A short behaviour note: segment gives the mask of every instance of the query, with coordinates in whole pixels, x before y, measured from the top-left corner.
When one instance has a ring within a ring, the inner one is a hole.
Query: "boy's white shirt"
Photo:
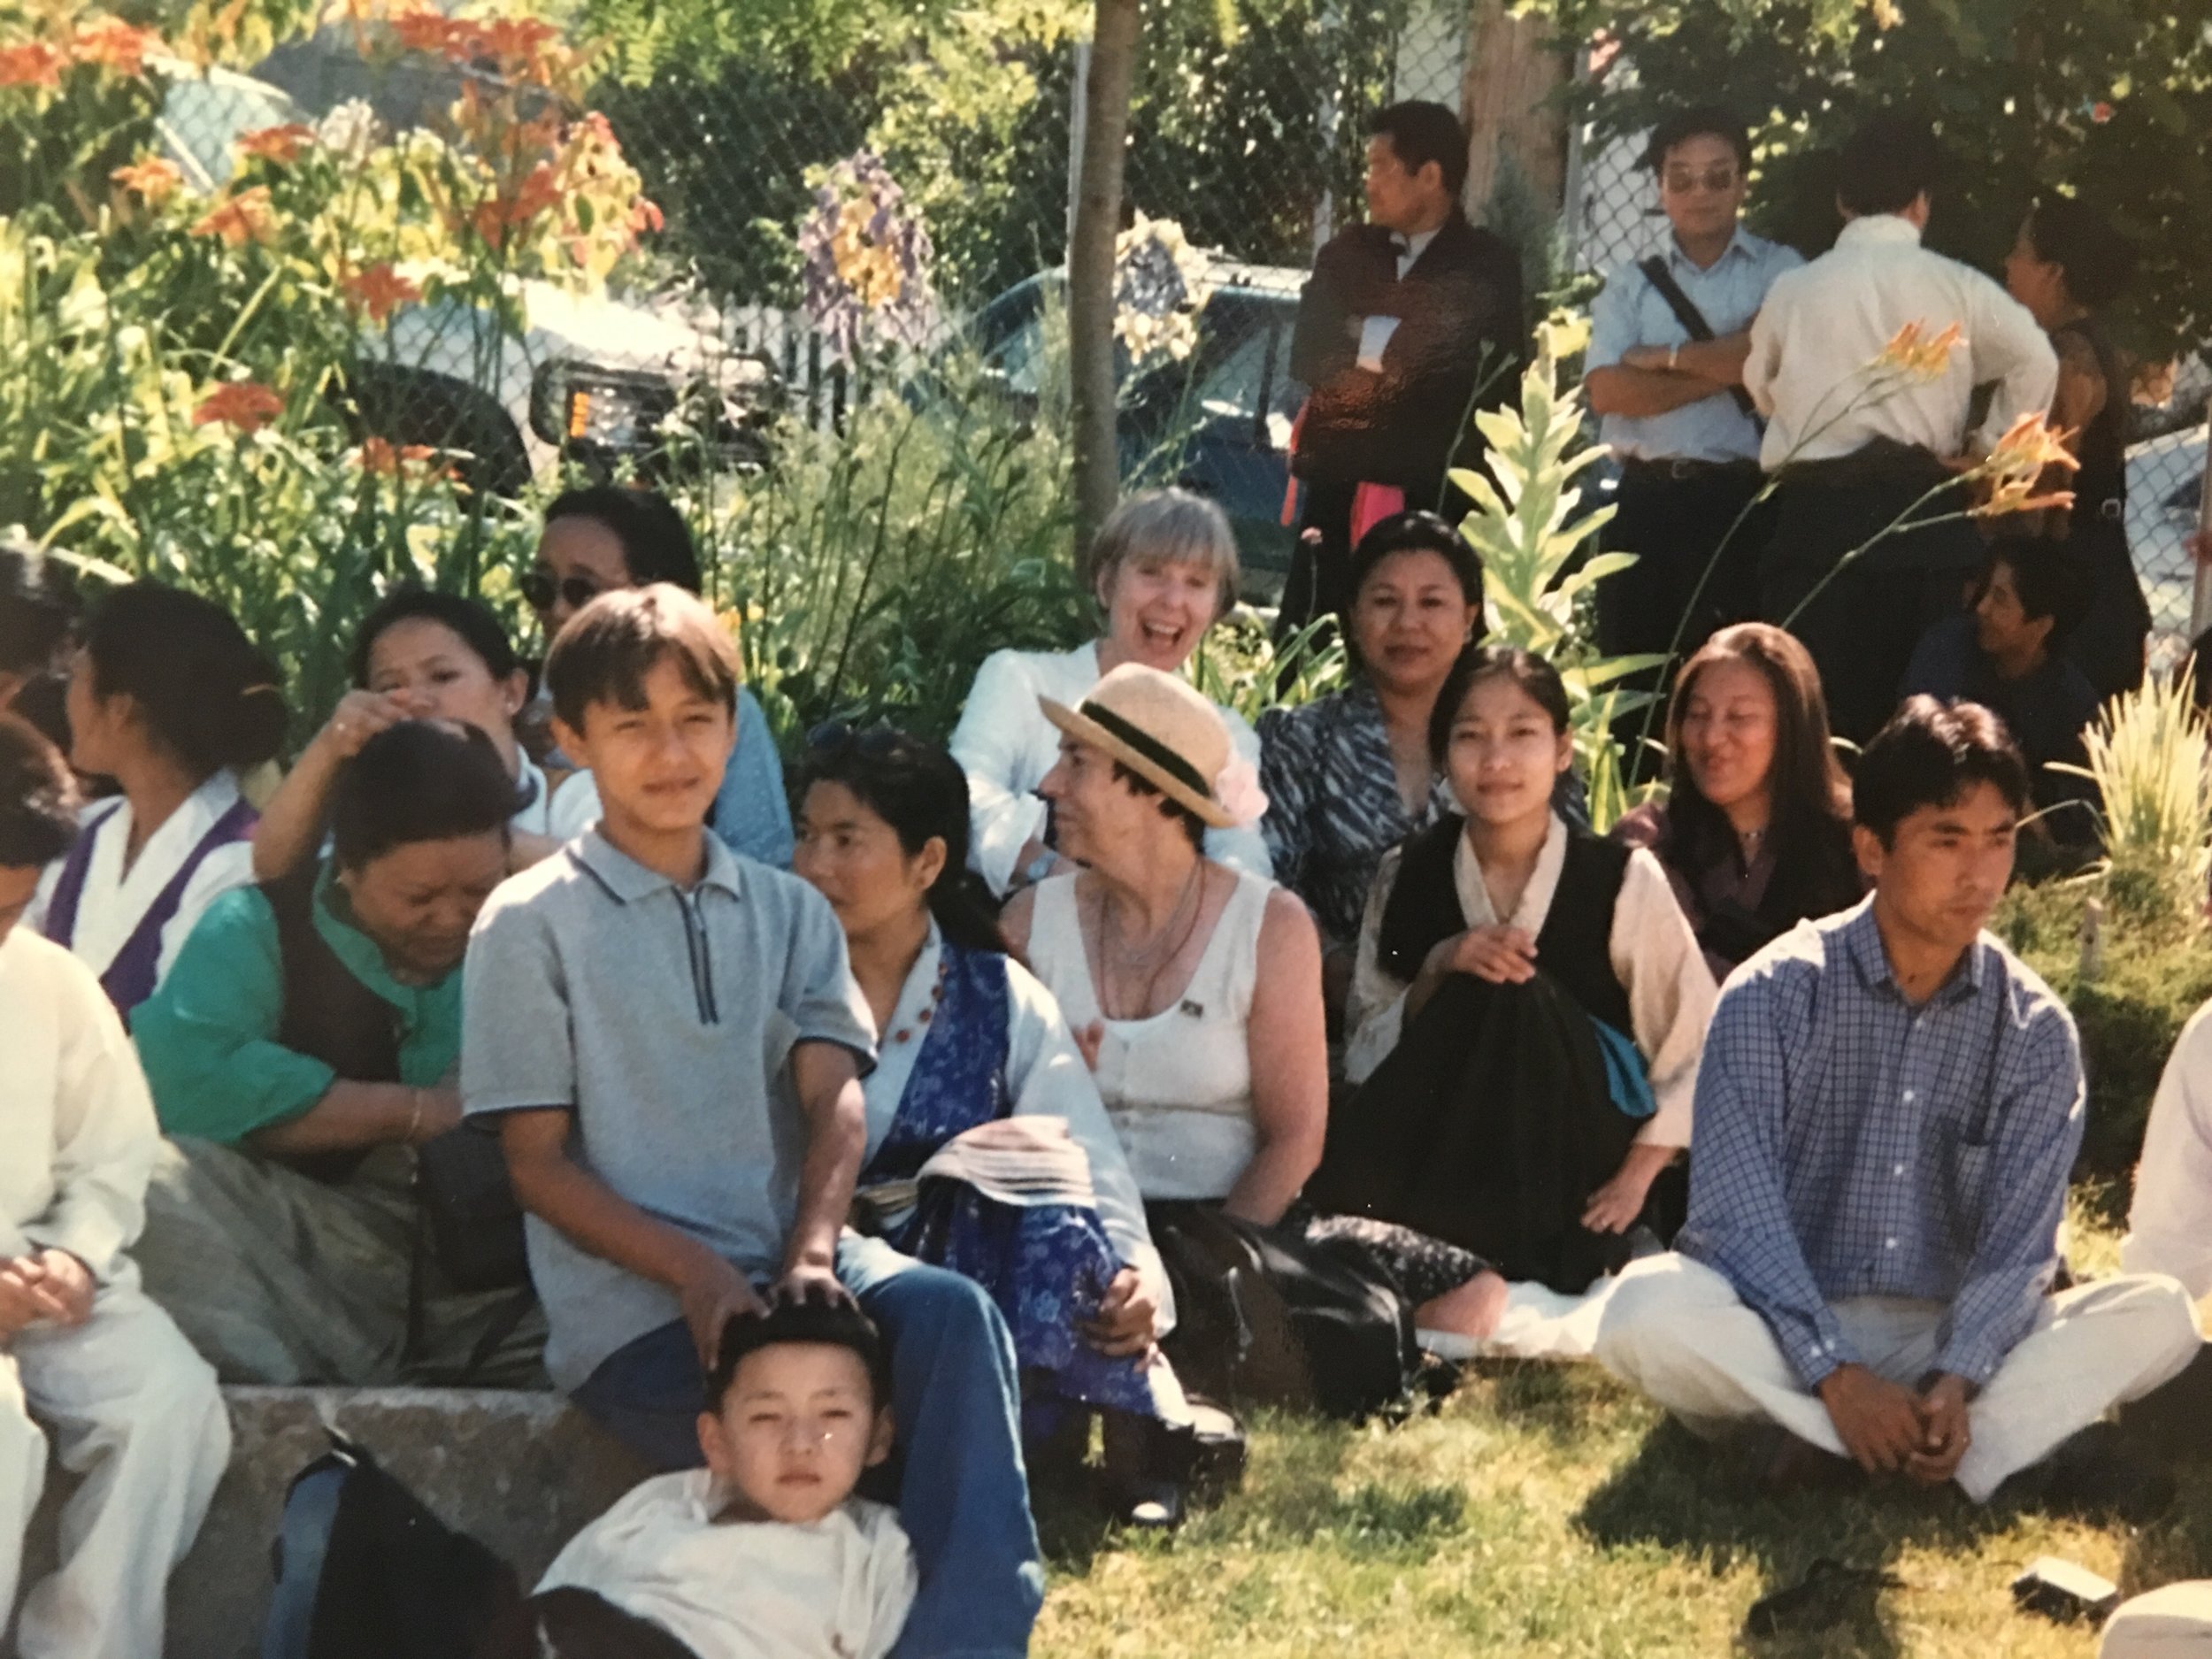
[[[119,1017],[92,972],[73,955],[19,923],[0,942],[0,1260],[58,1247],[80,1257],[101,1284],[135,1283],[135,1268],[124,1253],[142,1230],[146,1187],[160,1142],[155,1111],[136,1054]]]
[[[536,1588],[541,1593],[566,1586],[594,1592],[624,1610],[667,1629],[703,1659],[883,1659],[896,1641],[915,1597],[918,1578],[906,1535],[890,1507],[854,1497],[813,1525],[717,1521],[725,1500],[708,1471],[696,1470],[651,1478],[634,1489],[563,1548]]]

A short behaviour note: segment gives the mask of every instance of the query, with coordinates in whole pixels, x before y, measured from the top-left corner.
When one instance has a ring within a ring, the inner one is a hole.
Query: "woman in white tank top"
[[[1256,818],[1266,808],[1248,766],[1235,764],[1227,730],[1212,705],[1183,680],[1128,664],[1102,678],[1075,710],[1041,697],[1043,711],[1064,734],[1058,760],[1039,787],[1052,804],[1059,850],[1082,868],[1025,889],[1002,916],[1007,933],[1059,1002],[1095,1072],[1101,1096],[1124,1144],[1177,1301],[1178,1325],[1162,1343],[1179,1376],[1203,1395],[1285,1403],[1357,1418],[1403,1397],[1415,1358],[1410,1320],[1366,1256],[1314,1241],[1299,1194],[1323,1152],[1328,1107],[1318,932],[1302,903],[1286,889],[1203,856],[1203,831]]]
[[[1325,1127],[1326,1069],[1317,931],[1301,902],[1270,881],[1217,864],[1202,855],[1203,830],[1248,820],[1257,783],[1240,775],[1218,712],[1183,680],[1129,664],[1103,678],[1077,710],[1041,699],[1045,713],[1064,733],[1060,758],[1040,787],[1052,803],[1061,851],[1084,869],[1045,880],[1009,907],[1007,925],[1091,1056],[1098,1084],[1146,1200],[1218,1200],[1232,1217],[1267,1226],[1279,1222],[1318,1160]]]

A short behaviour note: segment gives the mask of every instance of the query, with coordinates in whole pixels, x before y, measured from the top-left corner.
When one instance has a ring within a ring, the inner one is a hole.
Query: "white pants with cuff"
[[[1955,1478],[1970,1499],[1985,1502],[2008,1476],[2034,1464],[2115,1405],[2144,1396],[2179,1373],[2198,1352],[2201,1339],[2190,1298],[2182,1285],[2162,1275],[2133,1275],[2086,1285],[2043,1300],[2035,1322],[1968,1409],[1971,1441]],[[1669,1254],[1632,1263],[1620,1277],[1604,1312],[1594,1350],[1601,1363],[1701,1433],[1716,1437],[1734,1424],[1764,1418],[1830,1454],[1847,1455],[1824,1405],[1796,1377],[1761,1315],[1745,1304],[1724,1275],[1683,1256]],[[1866,1366],[1889,1380],[1915,1387],[1935,1361],[1945,1303],[1869,1296],[1832,1304],[1846,1336]]]
[[[0,1342],[0,1631],[4,1629],[20,1574],[24,1536],[45,1483],[50,1435],[58,1463],[83,1479],[60,1516],[59,1569],[29,1590],[19,1612],[15,1648],[21,1659],[156,1659],[163,1652],[166,1580],[197,1532],[229,1457],[231,1430],[214,1373],[161,1309],[132,1284],[111,1284],[99,1291],[88,1323],[72,1329],[37,1325]]]

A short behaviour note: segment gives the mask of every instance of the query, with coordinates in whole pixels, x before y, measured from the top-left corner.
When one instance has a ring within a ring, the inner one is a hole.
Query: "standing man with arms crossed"
[[[1470,407],[1479,391],[1486,406],[1511,396],[1524,326],[1519,258],[1500,237],[1470,224],[1458,201],[1468,171],[1468,138],[1456,116],[1440,104],[1408,101],[1380,111],[1369,127],[1365,188],[1369,220],[1341,232],[1320,250],[1299,307],[1292,349],[1292,374],[1310,388],[1294,443],[1293,471],[1307,483],[1301,532],[1278,627],[1285,634],[1317,616],[1340,614],[1348,602],[1350,550],[1369,526],[1401,510],[1439,510],[1450,465],[1479,464],[1479,446],[1471,442]]]
[[[1751,325],[1777,276],[1804,263],[1793,250],[1758,237],[1740,226],[1752,150],[1743,124],[1727,111],[1709,106],[1680,111],[1657,125],[1646,154],[1671,233],[1659,252],[1613,273],[1594,304],[1585,380],[1590,408],[1601,418],[1601,436],[1622,464],[1617,516],[1605,535],[1608,546],[1637,555],[1639,563],[1598,585],[1600,648],[1608,655],[1694,651],[1718,627],[1757,616],[1757,560],[1770,526],[1766,512],[1744,513],[1764,483],[1758,464],[1763,427],[1741,381]]]
[[[2172,1491],[2087,1430],[2111,1406],[2145,1395],[2183,1370],[2200,1346],[2188,1293],[2171,1278],[2138,1274],[2052,1293],[2068,1177],[2083,1134],[2085,1087],[2076,1030],[2062,1003],[1983,926],[2005,890],[2029,791],[2025,766],[2000,722],[1984,708],[1914,697],[1865,749],[1855,781],[1855,846],[1874,894],[1850,911],[1801,924],[1737,969],[1717,1005],[1699,1073],[1689,1214],[1672,1253],[1635,1263],[1622,1275],[1596,1340],[1600,1362],[1703,1433],[1762,1419],[1779,1430],[1767,1479],[1787,1486],[1835,1456],[1985,1502],[2008,1478],[2050,1459],[2028,1496],[2141,1517]]]
[[[1832,251],[1776,280],[1753,327],[1743,382],[1769,419],[1760,455],[1767,473],[1782,472],[1772,537],[1761,563],[1762,616],[1799,635],[1819,667],[1836,734],[1862,744],[1886,721],[1914,646],[1931,622],[1960,608],[1964,582],[1982,560],[1975,526],[1962,519],[1892,535],[1839,572],[1839,561],[1880,533],[2020,418],[2047,411],[2057,380],[2055,352],[2031,313],[1981,273],[1921,248],[1941,155],[1926,125],[1885,116],[1863,126],[1842,150],[1837,205],[1847,221]],[[1899,331],[1916,323],[1924,342],[1955,326],[1960,335],[1939,371],[1924,377],[1876,364]],[[1967,503],[1960,486],[1913,511],[1915,520],[1956,512]],[[1973,388],[1993,381],[1996,388],[1980,428],[1966,427]]]

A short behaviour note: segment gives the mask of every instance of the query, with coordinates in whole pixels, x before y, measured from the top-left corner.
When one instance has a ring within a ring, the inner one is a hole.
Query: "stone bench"
[[[328,1448],[326,1424],[356,1440],[449,1525],[480,1540],[518,1570],[526,1589],[568,1538],[650,1471],[555,1394],[495,1391],[226,1387],[234,1432],[233,1458],[194,1548],[170,1583],[168,1659],[257,1659],[273,1581],[271,1549],[289,1484],[301,1470]],[[56,1512],[76,1482],[56,1468],[27,1543],[25,1584],[50,1571],[54,1559]]]

